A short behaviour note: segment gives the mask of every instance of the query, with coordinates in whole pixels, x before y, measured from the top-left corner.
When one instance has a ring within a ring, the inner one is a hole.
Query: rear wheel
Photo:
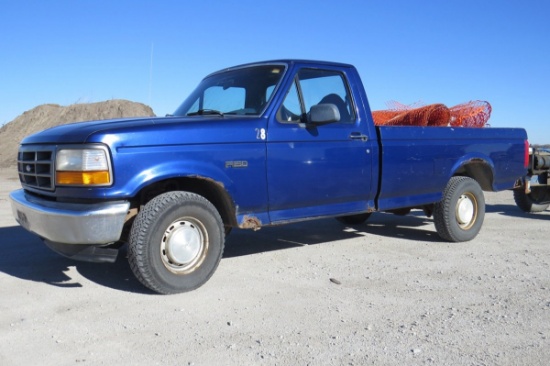
[[[485,204],[483,192],[478,184],[473,178],[458,176],[450,179],[443,193],[442,200],[434,205],[434,221],[436,229],[441,238],[453,242],[458,242],[469,241],[476,237],[480,230],[484,219],[485,209]]]
[[[215,207],[203,197],[189,192],[169,192],[158,196],[145,205],[144,209],[138,214],[133,224],[130,236],[128,254],[130,266],[138,280],[147,287],[159,293],[166,294],[184,292],[198,288],[210,278],[216,269],[223,253],[225,232],[222,221]]]
[[[548,203],[538,203],[547,198],[546,189],[544,190],[533,189],[529,195],[522,189],[518,189],[514,190],[514,199],[516,204],[522,211],[530,213],[542,212],[548,208],[550,204]]]

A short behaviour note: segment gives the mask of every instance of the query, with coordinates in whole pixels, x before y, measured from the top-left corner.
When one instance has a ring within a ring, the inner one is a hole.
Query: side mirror
[[[340,119],[340,114],[338,109],[335,104],[328,103],[326,104],[318,104],[311,107],[309,115],[309,122],[315,124],[325,124],[334,122],[338,122]]]

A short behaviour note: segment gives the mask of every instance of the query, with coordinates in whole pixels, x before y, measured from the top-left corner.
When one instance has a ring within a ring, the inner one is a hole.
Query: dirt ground
[[[374,214],[365,225],[346,227],[331,219],[252,231],[235,230],[228,238],[226,252],[217,271],[207,284],[194,292],[168,296],[155,295],[135,281],[123,252],[115,264],[94,264],[74,262],[49,251],[38,238],[21,229],[13,219],[7,196],[20,185],[11,169],[0,172],[0,365],[130,365],[547,365],[550,357],[550,211],[534,215],[523,214],[514,204],[511,192],[486,193],[487,213],[482,231],[474,241],[458,244],[443,243],[436,235],[432,220],[418,214],[401,217],[388,214]]]

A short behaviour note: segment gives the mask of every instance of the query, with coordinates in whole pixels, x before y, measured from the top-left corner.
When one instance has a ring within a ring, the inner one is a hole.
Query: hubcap
[[[476,206],[476,199],[472,194],[466,193],[459,197],[456,207],[456,218],[460,227],[466,230],[472,227],[476,220],[477,213]]]
[[[195,270],[203,261],[208,248],[208,238],[207,233],[203,225],[199,221],[189,218],[182,218],[175,221],[168,227],[163,236],[161,243],[161,256],[164,266],[173,273],[180,274],[186,274]]]

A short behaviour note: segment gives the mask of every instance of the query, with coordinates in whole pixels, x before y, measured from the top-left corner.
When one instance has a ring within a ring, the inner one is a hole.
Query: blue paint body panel
[[[490,171],[492,178],[490,190],[497,191],[513,188],[515,181],[525,173],[524,160],[524,142],[527,138],[525,131],[521,129],[475,128],[419,127],[379,127],[382,149],[382,172],[380,193],[378,199],[378,209],[385,210],[423,205],[439,201],[447,182],[461,167],[474,161],[484,164]]]
[[[239,70],[260,65],[267,68],[276,84],[267,86],[257,108],[243,108],[238,114],[181,116],[153,118],[138,118],[80,123],[56,127],[28,137],[21,143],[26,146],[54,146],[58,149],[66,145],[102,144],[108,147],[115,181],[110,187],[57,187],[51,191],[38,192],[35,188],[28,191],[61,200],[135,200],[143,189],[156,182],[187,177],[212,181],[222,187],[233,206],[235,222],[241,223],[247,215],[258,218],[262,225],[275,224],[318,217],[343,215],[426,205],[439,201],[445,186],[452,176],[463,171],[465,165],[474,164],[490,174],[489,184],[483,189],[496,191],[513,188],[517,179],[525,175],[524,156],[526,133],[524,129],[421,127],[375,127],[362,83],[354,67],[346,64],[295,60],[279,60],[236,67],[229,70]],[[277,115],[300,70],[325,70],[339,74],[347,86],[352,120],[346,123],[339,122],[322,124],[282,122]],[[220,86],[219,92],[235,86],[236,81]],[[247,96],[247,104],[254,105],[255,101]],[[217,77],[228,70],[211,74]]]

